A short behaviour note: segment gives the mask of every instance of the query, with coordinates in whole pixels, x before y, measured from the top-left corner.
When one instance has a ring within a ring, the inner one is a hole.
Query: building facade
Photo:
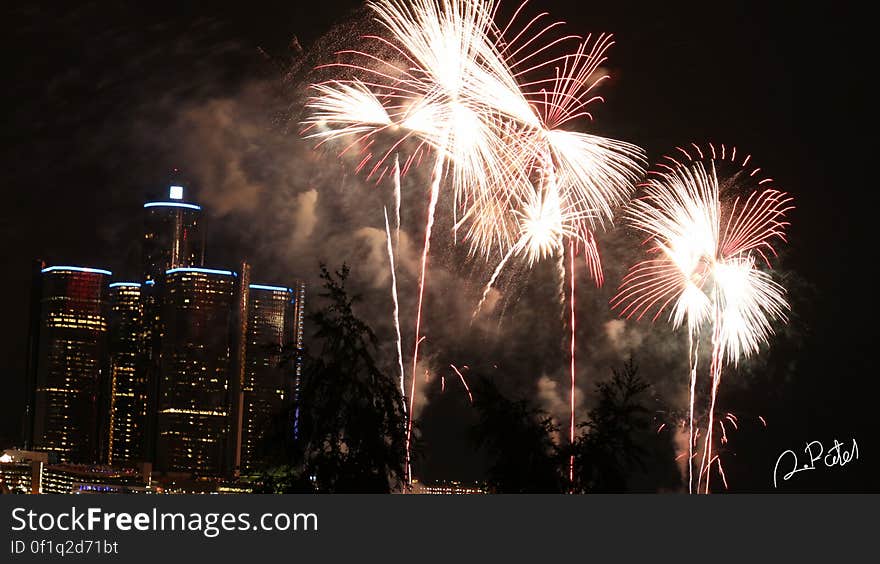
[[[121,468],[113,466],[76,464],[45,465],[41,474],[40,493],[49,494],[103,494],[107,493],[118,494],[147,493],[151,491],[151,468],[148,463],[137,468]]]
[[[183,186],[171,185],[166,199],[144,203],[143,209],[143,233],[141,253],[141,264],[143,280],[141,291],[144,333],[144,378],[148,387],[145,425],[146,431],[144,450],[149,461],[157,458],[158,418],[161,379],[160,368],[163,326],[161,318],[162,296],[166,271],[176,268],[202,267],[204,262],[205,238],[201,208],[198,204],[185,201]]]
[[[140,283],[130,282],[117,282],[109,284],[109,346],[109,396],[107,438],[104,460],[109,464],[130,465],[146,460],[145,441],[147,418],[147,400],[148,390],[145,367],[145,352],[146,340],[144,320],[144,309]]]
[[[41,483],[43,470],[48,461],[48,453],[13,449],[6,449],[0,456],[0,494],[37,494],[42,493]]]
[[[219,476],[224,473],[229,445],[228,431],[231,408],[230,374],[233,364],[236,295],[239,289],[237,274],[231,271],[200,268],[177,268],[166,271],[161,290],[161,350],[159,364],[157,469],[168,472],[182,472],[208,476]]]
[[[33,449],[54,454],[62,462],[94,463],[101,454],[103,415],[100,408],[105,398],[103,387],[107,372],[107,341],[108,333],[107,310],[108,280],[112,273],[106,270],[74,266],[50,266],[42,269],[38,288],[34,289],[40,296],[34,366],[33,418],[32,435]]]
[[[267,444],[278,433],[283,432],[284,423],[281,419],[293,397],[295,386],[296,369],[290,358],[298,359],[297,338],[297,328],[295,322],[296,297],[293,289],[285,287],[250,284],[247,312],[245,370],[242,391],[242,416],[240,454],[240,471],[243,476],[260,473],[267,461]]]
[[[293,286],[294,294],[294,319],[293,323],[294,333],[294,344],[296,352],[295,363],[295,375],[293,395],[294,411],[294,420],[292,424],[292,432],[295,438],[299,436],[300,405],[301,405],[300,397],[301,383],[303,364],[304,342],[304,326],[306,298],[306,286],[304,282],[299,281]]]

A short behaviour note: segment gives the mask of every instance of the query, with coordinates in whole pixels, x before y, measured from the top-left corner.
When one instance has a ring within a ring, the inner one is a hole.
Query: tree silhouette
[[[662,405],[651,405],[651,386],[639,377],[636,365],[631,360],[618,369],[614,369],[612,378],[596,385],[597,404],[589,411],[587,420],[579,425],[581,432],[573,446],[558,438],[558,427],[547,414],[526,399],[514,400],[504,397],[490,380],[481,380],[474,388],[474,405],[479,415],[479,422],[473,430],[476,445],[485,448],[492,460],[486,481],[491,491],[499,493],[590,493],[645,491],[653,492],[678,488],[681,479],[675,460],[675,451],[670,430],[661,433],[665,412]],[[568,467],[571,454],[575,456],[574,483],[568,481]]]
[[[280,448],[276,454],[274,467],[263,475],[261,491],[280,493],[307,492],[387,493],[400,487],[404,477],[405,423],[404,404],[394,380],[381,370],[375,358],[376,338],[369,326],[355,315],[353,307],[359,297],[350,297],[345,286],[350,271],[347,264],[333,274],[322,263],[323,290],[320,295],[328,305],[308,318],[315,330],[314,344],[318,354],[304,353],[299,403],[298,428],[295,438],[292,429],[294,405],[277,424],[275,434],[283,433],[283,439],[274,441]]]
[[[491,380],[483,379],[473,388],[474,406],[479,415],[479,421],[472,431],[476,445],[484,448],[494,460],[489,469],[486,482],[490,490],[496,493],[558,493],[564,491],[564,483],[559,472],[559,455],[551,437],[558,429],[547,414],[524,399],[514,401],[503,396]]]
[[[675,452],[670,433],[660,434],[657,429],[662,429],[665,410],[650,409],[646,404],[651,386],[638,376],[638,368],[631,359],[620,369],[613,369],[613,378],[596,384],[598,400],[596,406],[590,410],[587,421],[578,426],[585,430],[577,439],[573,448],[575,460],[574,492],[618,493],[637,490],[652,491],[676,487],[681,479],[674,462]]]

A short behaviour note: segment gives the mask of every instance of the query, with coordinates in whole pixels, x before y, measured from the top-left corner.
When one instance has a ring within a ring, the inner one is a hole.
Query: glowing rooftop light
[[[175,185],[169,186],[169,198],[173,200],[183,200],[183,186]]]
[[[58,272],[80,272],[102,274],[110,276],[112,272],[102,269],[73,266],[51,266],[41,270],[41,273]]]
[[[256,284],[251,284],[249,287],[252,289],[262,290],[277,291],[281,291],[291,293],[294,291],[290,288],[277,286],[264,285]]]
[[[234,272],[226,270],[220,270],[203,268],[193,267],[184,267],[178,268],[170,269],[166,271],[166,275],[181,272],[212,274],[222,275],[229,276],[236,276],[238,275]]]
[[[141,287],[141,283],[131,282],[117,282],[109,285],[110,288],[121,287]]]
[[[155,285],[155,280],[149,280],[145,281],[145,284],[151,286]]]
[[[174,207],[190,209],[197,210],[201,210],[200,205],[178,202],[149,202],[144,204],[144,208],[161,207]]]

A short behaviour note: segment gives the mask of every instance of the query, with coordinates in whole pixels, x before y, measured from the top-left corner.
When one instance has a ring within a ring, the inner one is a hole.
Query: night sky
[[[284,234],[300,228],[279,211],[272,179],[296,173],[281,169],[284,152],[254,140],[249,131],[227,138],[236,121],[273,124],[298,119],[300,110],[285,100],[284,89],[298,86],[277,78],[297,52],[288,46],[296,35],[312,67],[329,47],[356,36],[364,17],[360,1],[272,2],[253,1],[222,6],[164,2],[94,2],[60,7],[41,2],[5,3],[2,14],[5,61],[0,158],[5,203],[0,222],[5,248],[0,286],[5,312],[0,339],[4,367],[0,411],[0,447],[17,442],[22,404],[30,262],[39,256],[52,263],[108,267],[122,278],[137,275],[141,203],[162,193],[175,167],[209,212],[209,264],[234,267],[243,256],[253,261],[257,277],[273,284],[295,276],[313,280],[318,260],[357,260],[357,256],[328,256],[327,246],[292,248]],[[765,414],[772,425],[735,440],[736,461],[727,465],[733,491],[766,491],[775,459],[784,449],[802,450],[806,441],[858,440],[861,459],[844,468],[821,470],[794,478],[785,491],[878,491],[876,369],[868,361],[875,346],[871,272],[876,252],[869,244],[868,198],[874,178],[867,79],[869,75],[867,16],[837,1],[833,13],[804,7],[787,9],[777,3],[572,2],[533,0],[535,6],[566,22],[571,33],[614,32],[616,40],[606,67],[612,78],[601,91],[607,102],[592,108],[595,119],[589,131],[641,145],[652,162],[681,143],[716,141],[743,148],[795,201],[789,245],[781,265],[792,276],[793,336],[784,334],[765,371],[721,396],[742,412]],[[435,455],[424,471],[427,477],[478,479],[480,463],[460,453],[463,407],[439,400],[425,419],[426,440]],[[225,153],[238,151],[250,191],[237,191]],[[295,144],[296,126],[281,126],[265,137]],[[215,137],[202,116],[229,118]],[[326,226],[324,239],[349,226]],[[306,182],[321,193],[321,180]]]

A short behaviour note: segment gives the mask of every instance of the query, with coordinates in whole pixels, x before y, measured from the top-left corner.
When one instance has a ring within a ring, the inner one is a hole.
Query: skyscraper
[[[145,439],[147,415],[147,385],[145,367],[145,333],[141,284],[133,282],[117,282],[109,285],[109,395],[107,438],[104,458],[109,464],[130,465],[145,460]]]
[[[304,282],[297,281],[294,286],[295,303],[294,316],[294,345],[296,350],[295,367],[295,375],[293,397],[293,401],[295,408],[293,426],[292,432],[294,437],[298,437],[299,433],[300,407],[301,403],[300,395],[303,359],[305,303],[306,286]]]
[[[169,269],[184,267],[197,267],[203,265],[205,241],[202,227],[201,206],[183,201],[183,186],[170,186],[168,200],[148,202],[144,206],[144,233],[142,253],[143,261],[143,276],[145,281],[156,281]]]
[[[148,386],[145,451],[149,460],[155,460],[158,434],[158,409],[160,381],[160,363],[163,327],[161,321],[162,295],[166,270],[177,268],[202,267],[204,259],[205,235],[202,225],[201,207],[194,203],[184,201],[184,186],[172,185],[168,190],[167,200],[148,202],[144,205],[142,251],[142,271],[144,281],[141,292],[141,300],[143,309],[145,340],[144,376]]]
[[[244,381],[242,389],[242,414],[240,450],[240,466],[242,476],[259,472],[265,463],[266,441],[271,439],[278,419],[292,399],[295,386],[296,370],[286,358],[298,358],[295,312],[296,300],[293,289],[285,287],[251,284],[248,298]]]
[[[294,317],[294,347],[301,353],[303,348],[304,330],[305,302],[306,286],[304,282],[298,281],[293,285]]]
[[[234,362],[236,293],[239,289],[237,274],[231,271],[200,268],[175,268],[166,270],[161,290],[161,350],[159,364],[157,469],[165,471],[190,473],[205,476],[218,476],[224,473],[229,445],[228,429],[231,406],[230,395],[230,371]]]
[[[33,444],[35,449],[56,454],[62,462],[96,463],[101,450],[99,428],[101,416],[99,408],[102,397],[102,382],[107,373],[106,360],[108,324],[106,308],[109,271],[75,266],[53,266],[42,269],[38,288],[34,289],[40,296],[34,365],[33,424]]]

